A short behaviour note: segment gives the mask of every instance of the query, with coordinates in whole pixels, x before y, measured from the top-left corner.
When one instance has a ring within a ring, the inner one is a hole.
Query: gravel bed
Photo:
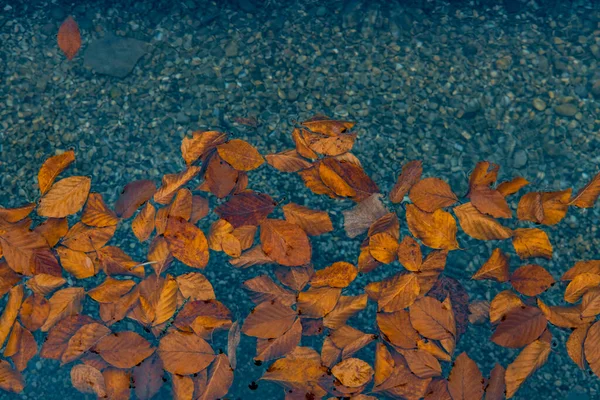
[[[103,1],[76,4],[60,0],[7,1],[0,7],[0,206],[11,208],[39,198],[35,176],[45,157],[74,147],[77,159],[67,174],[93,176],[92,189],[112,205],[125,183],[138,179],[160,180],[163,174],[178,172],[185,166],[180,153],[181,138],[198,129],[224,130],[255,145],[263,155],[293,147],[291,126],[318,113],[356,121],[359,135],[353,151],[385,194],[390,190],[403,163],[415,159],[423,160],[425,175],[443,177],[460,196],[466,192],[469,174],[477,161],[486,160],[500,164],[500,180],[523,175],[537,191],[582,187],[598,170],[600,163],[600,8],[591,1],[473,1],[469,2],[356,0],[323,2],[314,0],[146,1]],[[265,166],[250,174],[250,188],[330,212],[337,231],[312,240],[317,269],[339,260],[356,261],[361,240],[349,240],[342,231],[342,211],[353,206],[351,201],[336,201],[313,195],[296,175],[279,173]],[[548,363],[524,384],[514,399],[592,399],[600,397],[600,380],[588,371],[580,371],[567,355],[564,346],[569,331],[551,329],[557,343]],[[552,260],[536,260],[557,278],[579,259],[600,259],[600,207],[586,210],[571,209],[567,218],[555,226],[545,227],[556,250]],[[474,242],[461,235],[458,240],[467,251],[450,253],[446,274],[462,280],[472,299],[489,299],[509,286],[468,280],[498,243]],[[71,387],[68,372],[52,361],[34,358],[25,374],[26,390],[14,398],[72,399],[84,397]],[[137,39],[143,54],[124,78],[97,73],[86,51],[91,43],[105,39]],[[239,283],[270,268],[235,270],[215,254],[206,271],[220,300],[230,307],[236,319],[245,315],[251,306]],[[518,352],[491,344],[489,325],[470,327],[459,343],[456,354],[467,350],[486,376],[497,361],[506,366]],[[265,371],[251,362],[254,341],[242,341],[242,355],[230,399],[277,398],[282,393],[277,386],[261,381],[254,392],[247,386]],[[56,45],[56,31],[67,15],[73,15],[82,32],[83,47],[70,63]],[[138,245],[126,225],[110,244],[121,246],[135,259],[144,259],[148,244]],[[396,262],[357,279],[356,287],[392,275],[399,266]],[[358,328],[374,331],[374,310],[371,306],[351,322]],[[562,305],[563,285],[556,285],[542,297],[547,304]],[[236,122],[236,118],[256,118],[259,124],[255,129]],[[224,346],[223,337],[215,339],[214,347]],[[512,252],[511,269],[520,265]],[[206,230],[214,214],[200,226]]]

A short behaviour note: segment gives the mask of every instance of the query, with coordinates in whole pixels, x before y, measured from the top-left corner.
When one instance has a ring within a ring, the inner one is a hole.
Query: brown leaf
[[[75,315],[80,313],[82,309],[82,301],[85,295],[84,289],[80,287],[70,287],[68,288],[62,289],[56,292],[49,300],[50,309],[48,317],[41,328],[42,332],[46,332],[59,321],[64,318],[70,316]]]
[[[581,370],[585,370],[586,366],[585,361],[584,346],[584,342],[591,324],[586,324],[574,329],[568,339],[566,343],[566,348],[567,352],[570,357],[574,362]]]
[[[312,382],[316,382],[327,372],[326,368],[321,365],[320,357],[312,348],[302,347],[297,347],[294,351],[285,357],[274,362],[260,379],[277,382],[291,388],[304,387]]]
[[[556,326],[566,328],[575,328],[589,323],[593,321],[593,316],[589,317],[584,317],[582,311],[583,308],[581,304],[574,306],[548,306],[541,301],[538,297],[537,301],[537,305],[544,314],[549,322]]]
[[[198,268],[202,268],[206,267],[209,258],[208,243],[204,234],[201,230],[194,225],[180,218],[169,218],[164,236],[167,241],[170,250],[174,257],[190,267]]]
[[[131,331],[122,331],[113,333],[104,337],[98,341],[94,347],[94,351],[102,357],[107,362],[113,366],[119,368],[131,368],[137,365],[144,360],[152,355],[154,351],[149,342],[138,334]]]
[[[143,360],[140,365],[136,365],[133,369],[132,379],[135,384],[135,395],[140,399],[145,399],[149,400],[157,394],[164,382],[164,373],[162,360],[158,357],[157,353]]]
[[[319,318],[323,317],[332,311],[335,307],[340,297],[342,289],[326,287],[320,288],[311,288],[298,294],[297,301],[297,309],[299,314],[311,318]]]
[[[202,274],[195,272],[191,272],[189,273],[183,274],[176,277],[177,284],[181,293],[184,298],[192,300],[208,300],[216,298],[213,288],[209,280]]]
[[[258,265],[274,263],[274,261],[265,254],[262,249],[261,246],[257,245],[241,254],[241,256],[237,258],[231,259],[230,262],[234,267],[239,268],[247,268],[256,265]]]
[[[38,173],[38,182],[41,194],[43,195],[49,190],[57,176],[69,166],[75,159],[75,154],[73,150],[69,150],[65,152],[47,159],[43,164]]]
[[[233,382],[234,376],[232,368],[229,363],[227,356],[224,354],[218,354],[208,369],[208,378],[205,390],[196,400],[209,400],[223,398],[227,395],[229,389]]]
[[[114,368],[108,368],[102,371],[102,373],[105,382],[107,395],[110,400],[128,400],[130,397],[130,384],[131,376],[130,372],[121,370]]]
[[[284,356],[292,351],[299,345],[302,334],[302,326],[300,319],[296,319],[291,328],[280,336],[272,339],[257,339],[257,355],[254,359],[257,361],[269,361]]]
[[[477,365],[473,360],[469,358],[465,351],[458,356],[454,362],[453,367],[448,378],[448,390],[451,395],[453,400],[477,400],[482,399],[484,391],[483,381],[483,377]]]
[[[286,220],[291,223],[299,226],[309,235],[314,236],[329,232],[333,230],[332,223],[328,213],[325,211],[314,210],[294,203],[290,203],[283,206],[282,208]]]
[[[524,307],[515,308],[508,312],[506,316],[498,326],[490,339],[495,343],[501,346],[513,348],[519,348],[527,345],[539,338],[546,328],[547,321],[543,313],[537,307],[522,306]]]
[[[316,271],[315,275],[311,278],[310,283],[312,287],[321,287],[326,286],[340,288],[347,287],[356,277],[358,272],[355,266],[346,262],[336,262],[324,269]]]
[[[346,321],[357,312],[366,308],[367,304],[368,296],[365,294],[357,296],[340,296],[340,297],[334,309],[325,316],[323,320],[323,326],[324,326],[330,329],[337,329],[346,324]]]
[[[589,182],[574,195],[570,200],[568,204],[581,208],[589,208],[593,207],[598,198],[600,194],[600,171],[592,178],[593,179]]]
[[[482,213],[490,215],[495,218],[512,218],[512,213],[504,196],[498,191],[485,186],[474,186],[470,193],[470,198],[473,206]]]
[[[553,249],[546,233],[538,228],[520,228],[513,231],[513,235],[512,242],[515,250],[521,259],[536,257],[543,257],[548,259],[552,258]]]
[[[266,155],[265,158],[268,164],[282,172],[296,172],[310,167],[311,163],[299,155],[297,151],[292,149],[293,150],[288,150],[278,153]]]
[[[24,384],[23,379],[19,371],[13,369],[10,363],[4,360],[0,360],[0,389],[10,392],[19,393],[24,389]]]
[[[543,365],[544,365],[551,351],[551,347],[549,342],[542,340],[536,340],[522,350],[513,363],[509,364],[506,370],[505,378],[506,384],[506,397],[511,398],[515,393],[524,381]]]
[[[486,400],[503,400],[505,395],[506,386],[505,379],[505,368],[497,362],[496,364],[490,373],[490,377],[487,384],[485,388],[486,396]]]
[[[156,210],[152,204],[148,202],[140,212],[136,216],[132,222],[131,227],[134,234],[139,241],[142,242],[148,239],[154,229]]]
[[[393,313],[377,313],[377,325],[385,341],[396,347],[406,349],[412,349],[417,348],[417,342],[419,339],[419,335],[416,330],[412,327],[408,312],[404,310],[400,310]]]
[[[442,371],[441,366],[436,358],[425,350],[417,349],[405,350],[401,349],[398,351],[402,354],[410,369],[414,374],[420,378],[426,378],[440,376]]]
[[[349,196],[355,201],[359,202],[367,198],[373,194],[379,192],[379,188],[377,186],[365,172],[361,167],[351,162],[340,160],[333,158],[324,158],[319,163],[319,174],[324,183],[336,193],[340,196]],[[323,170],[327,175],[323,177]]]
[[[512,285],[518,292],[527,296],[537,296],[545,291],[553,285],[555,281],[548,271],[539,265],[531,264],[533,265],[526,265],[519,268],[513,272],[510,278],[510,282]]]
[[[97,369],[88,365],[79,364],[72,367],[70,374],[73,387],[82,393],[91,393],[96,394],[98,398],[105,398],[107,397],[105,381],[101,372]]]
[[[519,191],[523,187],[529,184],[527,180],[521,177],[517,177],[509,181],[504,182],[498,185],[496,189],[505,197],[509,195],[513,194]]]
[[[128,275],[142,277],[145,275],[144,267],[137,262],[131,259],[131,257],[118,247],[114,246],[105,246],[97,252],[98,259],[104,271],[108,275]]]
[[[581,317],[584,318],[590,317],[594,317],[600,313],[600,288],[592,288],[583,295],[583,299],[581,305]]]
[[[124,219],[130,218],[140,206],[152,198],[157,189],[155,183],[149,180],[138,180],[129,183],[125,186],[115,204],[115,210],[118,216]]]
[[[218,154],[214,154],[208,162],[204,176],[204,181],[198,189],[199,190],[209,191],[214,194],[217,198],[223,198],[229,195],[234,189],[239,178],[239,172],[221,158]]]
[[[154,262],[151,265],[154,270],[156,275],[159,275],[168,268],[172,261],[173,257],[169,249],[167,241],[163,236],[156,236],[152,241],[149,249],[147,258],[149,262]]]
[[[426,246],[437,249],[444,249],[451,250],[459,248],[456,238],[456,234],[457,230],[455,221],[451,214],[442,210],[437,210],[433,213],[429,213],[422,211],[413,204],[406,205],[406,218],[409,229],[412,234],[423,242]]]
[[[364,361],[357,358],[347,358],[334,366],[331,370],[332,375],[341,382],[341,384],[347,387],[354,388],[365,386],[372,379],[374,372],[370,365]]]
[[[227,354],[231,368],[235,370],[237,365],[237,350],[241,337],[241,330],[240,326],[239,321],[235,321],[231,326],[228,333],[228,339]]]
[[[523,302],[521,301],[520,297],[513,292],[508,290],[506,290],[497,294],[491,302],[490,305],[490,322],[493,323],[499,322],[504,316],[508,314],[511,310],[518,309],[524,306]]]
[[[193,178],[200,172],[201,168],[197,166],[190,166],[185,170],[177,174],[167,174],[163,176],[161,187],[155,192],[153,197],[155,202],[162,204],[168,204],[179,189]]]
[[[524,195],[520,199],[517,211],[517,215],[520,220],[525,220],[548,225],[553,225],[561,221],[565,216],[567,211],[572,190],[567,188],[567,190],[554,192],[531,192]]]
[[[68,222],[66,218],[49,218],[41,224],[36,227],[34,231],[43,237],[46,241],[50,247],[54,247],[60,240],[60,239],[66,235],[69,229]]]
[[[296,294],[282,288],[278,285],[267,275],[261,275],[244,282],[243,285],[252,292],[249,295],[251,300],[256,304],[273,300],[277,301],[286,306],[290,306],[296,303]]]
[[[482,161],[477,163],[469,178],[469,196],[474,188],[478,186],[484,186],[488,187],[496,182],[499,169],[499,167],[497,164],[486,161]]]
[[[56,250],[63,268],[77,279],[85,279],[94,276],[96,272],[94,264],[91,258],[84,252],[72,250],[66,247],[60,246]]]
[[[22,303],[19,315],[20,321],[25,327],[31,331],[34,331],[38,329],[43,325],[47,318],[50,310],[50,306],[47,300],[41,294],[34,293],[26,298],[24,302]]]
[[[61,357],[61,365],[74,361],[80,357],[89,350],[103,337],[111,333],[110,329],[99,323],[93,323],[87,324],[78,329],[69,340],[67,346]]]
[[[482,213],[475,208],[472,203],[466,203],[454,208],[454,211],[464,232],[475,239],[482,240],[501,240],[509,238],[514,234],[509,228],[503,226],[493,218]]]
[[[215,359],[215,355],[209,344],[203,339],[192,333],[175,331],[168,334],[161,339],[157,352],[164,365],[164,369],[170,373],[182,375],[188,375],[197,373],[205,369]]]
[[[5,357],[10,357],[18,371],[22,371],[26,369],[29,362],[38,352],[38,346],[35,339],[30,331],[23,328],[17,321],[13,328],[5,349],[4,354]]]
[[[475,280],[490,279],[500,282],[506,282],[509,278],[509,260],[507,255],[498,248],[495,248],[490,257],[471,278]]]
[[[387,232],[380,232],[382,233],[377,233],[369,237],[369,250],[372,257],[381,263],[388,264],[394,261],[397,256],[398,246],[398,242],[396,238]]]
[[[59,29],[57,37],[58,46],[64,53],[68,60],[72,60],[80,48],[81,46],[81,38],[79,29],[78,25],[72,17],[68,15],[67,19],[64,20]]]
[[[219,156],[234,168],[239,171],[249,171],[257,168],[264,163],[264,159],[255,148],[246,141],[239,139],[233,139],[225,143],[217,145],[217,149]]]
[[[568,281],[573,279],[579,274],[588,272],[600,275],[600,260],[589,260],[585,261],[580,261],[575,263],[575,265],[566,272],[565,272],[561,278],[562,281]]]
[[[21,274],[29,276],[43,271],[37,271],[36,260],[36,255],[39,251],[48,250],[47,244],[44,238],[35,232],[29,230],[27,225],[11,225],[8,230],[4,231],[0,228],[0,245],[2,249],[4,257],[10,268],[14,271]]]
[[[413,160],[404,165],[400,174],[395,184],[391,190],[389,196],[391,203],[398,203],[402,202],[405,196],[414,185],[421,179],[422,171],[422,161],[418,160]]]
[[[221,218],[226,220],[232,224],[236,228],[245,225],[258,225],[273,211],[275,204],[269,195],[264,194],[251,191],[246,191],[233,196],[226,202],[222,204],[215,209],[215,213]]]
[[[16,208],[12,208],[8,209],[0,207],[0,218],[7,222],[11,223],[15,223],[20,221],[27,217],[36,206],[36,203],[30,203],[23,206]]]
[[[488,321],[489,317],[490,307],[490,302],[485,300],[477,300],[469,304],[469,322],[472,324],[482,324]]]
[[[305,232],[298,226],[282,220],[266,219],[261,225],[260,237],[262,249],[267,256],[279,264],[287,266],[300,266],[309,263],[311,258],[311,246],[308,238]]]
[[[403,273],[395,275],[392,279],[384,281],[381,289],[381,293],[378,302],[378,307],[379,311],[392,312],[401,310],[412,305],[415,301],[420,291],[419,283],[416,275],[412,273]]]
[[[10,268],[6,262],[0,260],[0,297],[2,297],[14,286],[21,280],[21,276],[16,273]]]
[[[51,328],[48,334],[40,352],[40,357],[60,360],[62,353],[66,350],[68,343],[72,336],[76,333],[78,329],[87,324],[95,322],[93,319],[86,315],[72,315],[61,320]]]
[[[420,210],[432,213],[433,212],[441,208],[448,207],[455,203],[458,199],[447,183],[438,178],[431,177],[423,179],[414,184],[410,190],[409,197],[413,204],[417,206]]]
[[[388,213],[388,211],[382,203],[381,200],[382,194],[376,193],[359,202],[353,209],[342,211],[344,218],[344,228],[347,234],[351,238],[353,238],[368,230],[373,223]]]
[[[407,270],[413,272],[418,272],[422,264],[422,254],[421,249],[419,245],[416,240],[409,236],[405,236],[400,244],[399,244],[397,253],[400,264]]]
[[[217,146],[223,143],[227,140],[227,134],[215,131],[195,131],[192,138],[184,138],[181,145],[181,150],[183,158],[188,166],[195,162],[198,159],[202,157]]]
[[[192,195],[192,211],[189,222],[196,224],[200,220],[207,216],[209,212],[209,203],[208,199],[198,195]]]
[[[89,196],[80,221],[86,224],[86,225],[98,227],[102,227],[116,225],[119,220],[113,210],[110,210],[103,200],[102,195],[98,193],[91,193]]]
[[[83,176],[72,176],[61,180],[55,183],[40,201],[38,208],[38,215],[47,217],[60,218],[77,213],[84,205],[88,195],[91,185],[91,179]]]
[[[297,313],[288,306],[276,301],[264,302],[258,305],[248,316],[244,322],[242,332],[249,336],[253,336],[258,338],[267,339],[279,337],[289,329],[295,321]]]
[[[565,301],[570,303],[574,303],[578,301],[584,293],[586,293],[589,289],[597,287],[600,285],[600,275],[592,273],[583,273],[574,277],[565,290],[564,297]]]
[[[456,327],[453,313],[451,308],[431,297],[423,297],[409,307],[410,320],[413,327],[422,335],[430,339],[441,340],[451,338],[456,335]]]
[[[116,230],[116,226],[109,226],[101,228],[89,227],[80,222],[78,222],[71,227],[62,241],[63,245],[73,250],[84,252],[92,252],[103,247],[113,236]]]
[[[314,274],[314,269],[310,266],[299,268],[277,267],[275,271],[276,276],[280,282],[289,287],[295,291],[301,291],[306,285]]]
[[[47,274],[38,274],[32,278],[27,281],[26,285],[35,293],[44,296],[50,293],[66,283],[66,279],[62,277],[59,277]]]
[[[91,298],[100,303],[111,303],[116,301],[131,290],[135,286],[135,282],[132,280],[120,280],[114,279],[108,276],[103,283],[88,291],[87,293]]]

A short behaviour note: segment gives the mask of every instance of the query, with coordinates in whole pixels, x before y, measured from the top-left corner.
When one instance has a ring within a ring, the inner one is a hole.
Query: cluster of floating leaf
[[[480,161],[469,178],[469,190],[462,205],[448,184],[436,177],[423,178],[420,161],[406,163],[388,197],[392,203],[402,203],[409,234],[401,238],[399,215],[386,209],[380,191],[351,152],[356,136],[351,122],[330,120],[320,116],[299,124],[292,134],[297,148],[263,157],[251,144],[216,131],[196,132],[181,143],[186,170],[164,176],[159,188],[149,179],[126,184],[112,210],[98,193],[90,193],[90,178],[77,175],[54,181],[76,159],[72,150],[47,159],[37,174],[41,200],[15,209],[0,209],[0,293],[9,295],[0,319],[0,347],[6,360],[0,360],[0,390],[19,392],[25,387],[21,373],[38,351],[34,330],[45,336],[38,355],[70,365],[73,386],[82,392],[112,399],[150,398],[170,379],[174,398],[207,400],[225,397],[234,379],[236,350],[242,334],[256,338],[256,362],[271,362],[262,379],[283,385],[286,399],[319,399],[331,396],[363,400],[380,398],[421,399],[498,399],[512,397],[525,380],[546,362],[551,350],[548,323],[573,330],[566,346],[571,359],[582,369],[587,365],[600,376],[600,292],[600,260],[578,262],[560,278],[569,282],[563,298],[573,306],[550,306],[535,298],[554,284],[554,279],[541,265],[527,264],[510,273],[508,258],[498,247],[472,278],[509,282],[515,291],[502,291],[490,302],[471,302],[459,283],[443,276],[448,252],[459,249],[456,220],[466,235],[479,240],[510,240],[519,258],[551,257],[553,249],[545,232],[538,228],[509,229],[498,221],[513,217],[506,199],[529,183],[520,177],[496,185],[499,166]],[[292,203],[277,205],[269,195],[248,189],[248,172],[261,166],[265,160],[279,171],[298,173],[313,193],[355,200],[357,206],[344,212],[344,228],[349,237],[365,235],[357,262],[340,261],[314,271],[310,238],[334,230],[328,213]],[[256,306],[242,322],[234,322],[228,308],[216,298],[210,281],[196,270],[208,266],[210,250],[227,253],[233,267],[244,268],[272,263],[276,279],[261,274],[243,283]],[[571,207],[592,208],[600,192],[599,173],[573,196],[571,189],[558,192],[531,192],[520,197],[517,219],[543,225],[557,224]],[[506,368],[497,364],[487,379],[466,352],[454,357],[455,345],[468,324],[488,321],[495,327],[491,340],[500,346],[523,349]],[[150,241],[146,262],[135,261],[120,248],[108,244],[122,220],[131,219],[132,232],[140,242]],[[396,261],[401,265],[396,275],[367,285],[364,294],[353,296],[342,294],[359,274]],[[377,304],[376,333],[361,331],[346,324],[353,315],[366,308],[369,299]],[[223,200],[213,211],[219,216],[205,236],[196,223],[210,213],[208,198],[194,193],[203,191]],[[209,342],[215,330],[228,330],[228,352],[216,355]],[[117,322],[127,318],[140,324],[149,335],[110,329]],[[104,282],[89,290],[66,283],[103,274]],[[167,272],[174,258],[195,270],[176,277]],[[353,355],[375,341],[374,366]],[[303,335],[323,338],[320,352],[300,345]],[[99,320],[82,313],[85,302],[97,303]],[[31,230],[30,212],[47,219]],[[441,363],[453,362],[448,378],[443,377]],[[66,218],[82,211],[80,221],[70,226]],[[284,219],[268,218],[276,207],[281,207]],[[192,191],[185,187],[198,176],[202,183]]]

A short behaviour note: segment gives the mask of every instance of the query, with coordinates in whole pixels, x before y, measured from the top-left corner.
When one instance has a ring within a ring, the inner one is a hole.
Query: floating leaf
[[[105,381],[101,372],[97,369],[91,366],[81,364],[73,366],[71,370],[71,381],[74,388],[83,393],[91,393],[96,394],[98,398],[103,398],[107,397]]]
[[[334,366],[331,370],[333,376],[341,382],[344,386],[353,388],[365,386],[371,379],[374,373],[372,367],[364,361],[357,358],[347,358]]]
[[[58,32],[57,39],[59,48],[63,51],[68,60],[72,60],[80,48],[81,46],[81,38],[79,28],[77,24],[74,19],[70,15],[63,22],[60,27]]]
[[[291,223],[299,226],[309,235],[314,236],[329,232],[333,230],[332,223],[328,213],[324,211],[315,210],[293,203],[289,203],[282,207],[286,220]]]
[[[50,306],[47,300],[40,294],[35,293],[32,295],[28,296],[22,304],[20,310],[19,317],[22,324],[31,331],[34,331],[38,329],[43,325],[47,318],[50,310]]]
[[[502,252],[499,248],[495,248],[490,257],[471,278],[475,280],[488,279],[492,279],[498,282],[506,282],[509,278],[509,267],[508,256]]]
[[[215,358],[214,352],[210,346],[206,341],[192,333],[181,332],[175,331],[163,337],[160,342],[157,352],[163,363],[165,370],[174,374],[187,375],[197,373],[205,369]]]
[[[155,226],[155,221],[156,209],[152,204],[148,202],[140,212],[135,217],[131,224],[132,230],[137,239],[141,242],[147,240],[150,236]]]
[[[547,321],[543,313],[538,308],[523,306],[524,307],[515,308],[508,312],[506,316],[498,326],[490,339],[495,343],[504,347],[517,348],[524,347],[540,337],[546,328]]]
[[[290,329],[296,318],[297,313],[288,306],[276,301],[264,302],[258,305],[248,316],[244,322],[242,332],[248,335],[264,339],[277,338]]]
[[[389,196],[392,203],[398,203],[402,202],[405,196],[414,185],[421,179],[422,171],[422,162],[418,160],[413,160],[404,165],[400,174],[395,184],[390,192]]]
[[[450,338],[456,335],[456,327],[453,313],[451,308],[431,297],[423,297],[409,307],[410,320],[413,327],[422,335],[430,339],[442,340]]]
[[[94,347],[94,351],[102,357],[107,362],[113,366],[119,368],[131,368],[137,365],[144,360],[152,355],[154,351],[149,342],[138,334],[131,331],[125,331],[121,332],[116,332],[106,336],[99,340]]]
[[[410,190],[409,197],[413,204],[423,211],[429,212],[433,212],[441,208],[448,207],[455,203],[458,199],[447,183],[438,178],[425,178],[414,184]]]
[[[57,291],[49,300],[50,310],[47,318],[41,329],[44,333],[47,331],[59,321],[64,318],[70,316],[75,315],[80,313],[82,309],[82,301],[85,295],[84,289],[80,287],[71,287]]]
[[[209,400],[223,398],[227,395],[229,389],[233,382],[234,377],[232,368],[226,355],[224,354],[218,354],[208,369],[208,379],[203,393],[196,399],[201,400]]]
[[[420,291],[417,275],[410,273],[400,274],[395,276],[390,280],[385,282],[382,286],[381,293],[378,302],[379,311],[391,312],[398,311],[412,305],[415,301]]]
[[[215,131],[195,131],[192,138],[184,138],[181,145],[181,149],[182,155],[187,165],[190,165],[195,162],[198,158],[202,157],[217,146],[223,143],[227,140],[227,134]]]
[[[102,227],[116,225],[119,220],[114,212],[108,208],[108,207],[104,202],[100,193],[91,193],[88,197],[87,202],[81,217],[81,222],[85,223],[86,225],[98,227]]]
[[[300,319],[296,319],[291,328],[280,336],[272,339],[257,339],[257,355],[254,359],[257,361],[267,361],[281,357],[291,352],[300,342],[302,334],[302,326]]]
[[[23,300],[24,292],[22,285],[17,285],[10,290],[9,294],[9,298],[0,317],[0,349],[8,337],[11,329],[16,320]]]
[[[523,382],[545,363],[551,351],[551,347],[549,342],[542,340],[535,340],[522,350],[513,363],[509,364],[506,370],[505,378],[506,384],[506,398],[512,398]]]
[[[589,208],[593,207],[598,198],[600,194],[600,171],[592,178],[593,179],[582,188],[570,199],[569,204],[577,207],[584,208]]]
[[[592,288],[598,287],[600,284],[600,275],[592,273],[583,273],[574,277],[565,290],[564,296],[565,300],[570,303],[574,303],[578,301],[585,292]]]
[[[308,238],[305,232],[298,226],[282,220],[267,219],[261,225],[260,237],[262,248],[265,254],[274,261],[282,265],[289,266],[300,266],[310,262],[311,254],[311,246]]]
[[[408,226],[411,233],[422,241],[426,246],[437,249],[442,249],[451,250],[459,248],[456,238],[457,229],[455,220],[450,213],[438,209],[432,213],[422,211],[414,205],[408,204],[406,207],[406,217]]]
[[[246,191],[235,195],[215,209],[215,213],[221,218],[226,220],[232,224],[236,228],[245,225],[258,225],[273,211],[275,204],[269,195],[250,191]]]
[[[382,195],[377,192],[358,203],[353,209],[342,211],[344,218],[344,228],[347,234],[351,238],[353,238],[368,230],[369,228],[374,222],[388,213],[388,211],[382,203],[381,200]]]
[[[115,210],[118,216],[124,219],[130,218],[140,206],[152,198],[157,189],[155,183],[149,180],[138,180],[129,183],[125,186],[115,204]]]
[[[220,157],[237,170],[242,171],[249,171],[257,168],[264,163],[264,159],[263,158],[254,147],[244,140],[238,139],[232,139],[226,143],[220,144],[216,147]]]
[[[4,360],[0,360],[0,389],[10,392],[19,393],[24,389],[24,384],[23,379],[19,371],[13,369],[10,363]]]
[[[498,191],[485,186],[475,186],[470,193],[471,204],[478,210],[495,218],[512,218],[512,213],[503,195]]]
[[[204,234],[201,230],[194,225],[180,218],[169,218],[164,236],[168,244],[170,250],[173,256],[185,264],[195,268],[202,268],[206,267],[209,258],[208,243]]]
[[[521,259],[536,257],[541,257],[551,259],[553,250],[552,246],[545,231],[535,228],[520,228],[513,231],[514,236],[512,240],[515,250]]]
[[[57,176],[69,166],[75,159],[75,154],[73,150],[70,150],[47,159],[43,164],[38,173],[38,182],[41,194],[43,195],[49,190]]]
[[[520,293],[529,296],[536,296],[544,292],[554,284],[554,279],[547,270],[540,266],[532,264],[523,266],[514,271],[510,277],[510,281],[513,287]],[[599,284],[600,282],[600,275],[599,277]]]
[[[458,356],[454,362],[453,367],[448,378],[448,390],[451,395],[453,400],[473,400],[482,399],[484,391],[483,381],[483,377],[477,365],[473,360],[469,358],[465,351]]]
[[[297,151],[292,149],[293,150],[287,150],[279,153],[267,155],[266,154],[265,158],[268,164],[282,172],[296,172],[310,167],[311,163],[299,155]]]
[[[62,267],[68,272],[78,279],[83,279],[91,277],[97,273],[92,259],[84,252],[72,250],[66,247],[61,246],[56,249],[59,256]]]
[[[510,229],[503,226],[493,218],[480,212],[474,207],[472,203],[466,203],[454,208],[454,211],[464,232],[475,239],[482,240],[502,240],[512,237],[513,233]]]
[[[83,176],[73,176],[61,180],[55,183],[40,201],[38,209],[38,215],[47,217],[60,218],[77,213],[83,206],[88,196],[91,185],[91,179]]]

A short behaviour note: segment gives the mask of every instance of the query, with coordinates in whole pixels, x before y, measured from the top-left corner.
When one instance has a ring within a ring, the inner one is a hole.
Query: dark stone
[[[520,12],[522,7],[520,1],[516,0],[504,0],[504,5],[507,12],[507,13],[511,14],[515,14]]]
[[[237,6],[243,11],[249,13],[251,13],[255,12],[257,8],[255,4],[250,0],[237,0]]]
[[[65,19],[67,16],[67,15],[63,8],[61,7],[56,6],[51,9],[50,14],[51,18],[61,21]]]
[[[466,57],[470,58],[478,54],[478,48],[474,45],[470,43],[463,46],[462,51],[463,55]]]
[[[120,78],[127,76],[132,71],[138,60],[148,51],[148,43],[139,40],[128,38],[124,38],[111,35],[102,39],[94,41],[86,48],[84,56],[84,66],[88,67],[97,73]]]

